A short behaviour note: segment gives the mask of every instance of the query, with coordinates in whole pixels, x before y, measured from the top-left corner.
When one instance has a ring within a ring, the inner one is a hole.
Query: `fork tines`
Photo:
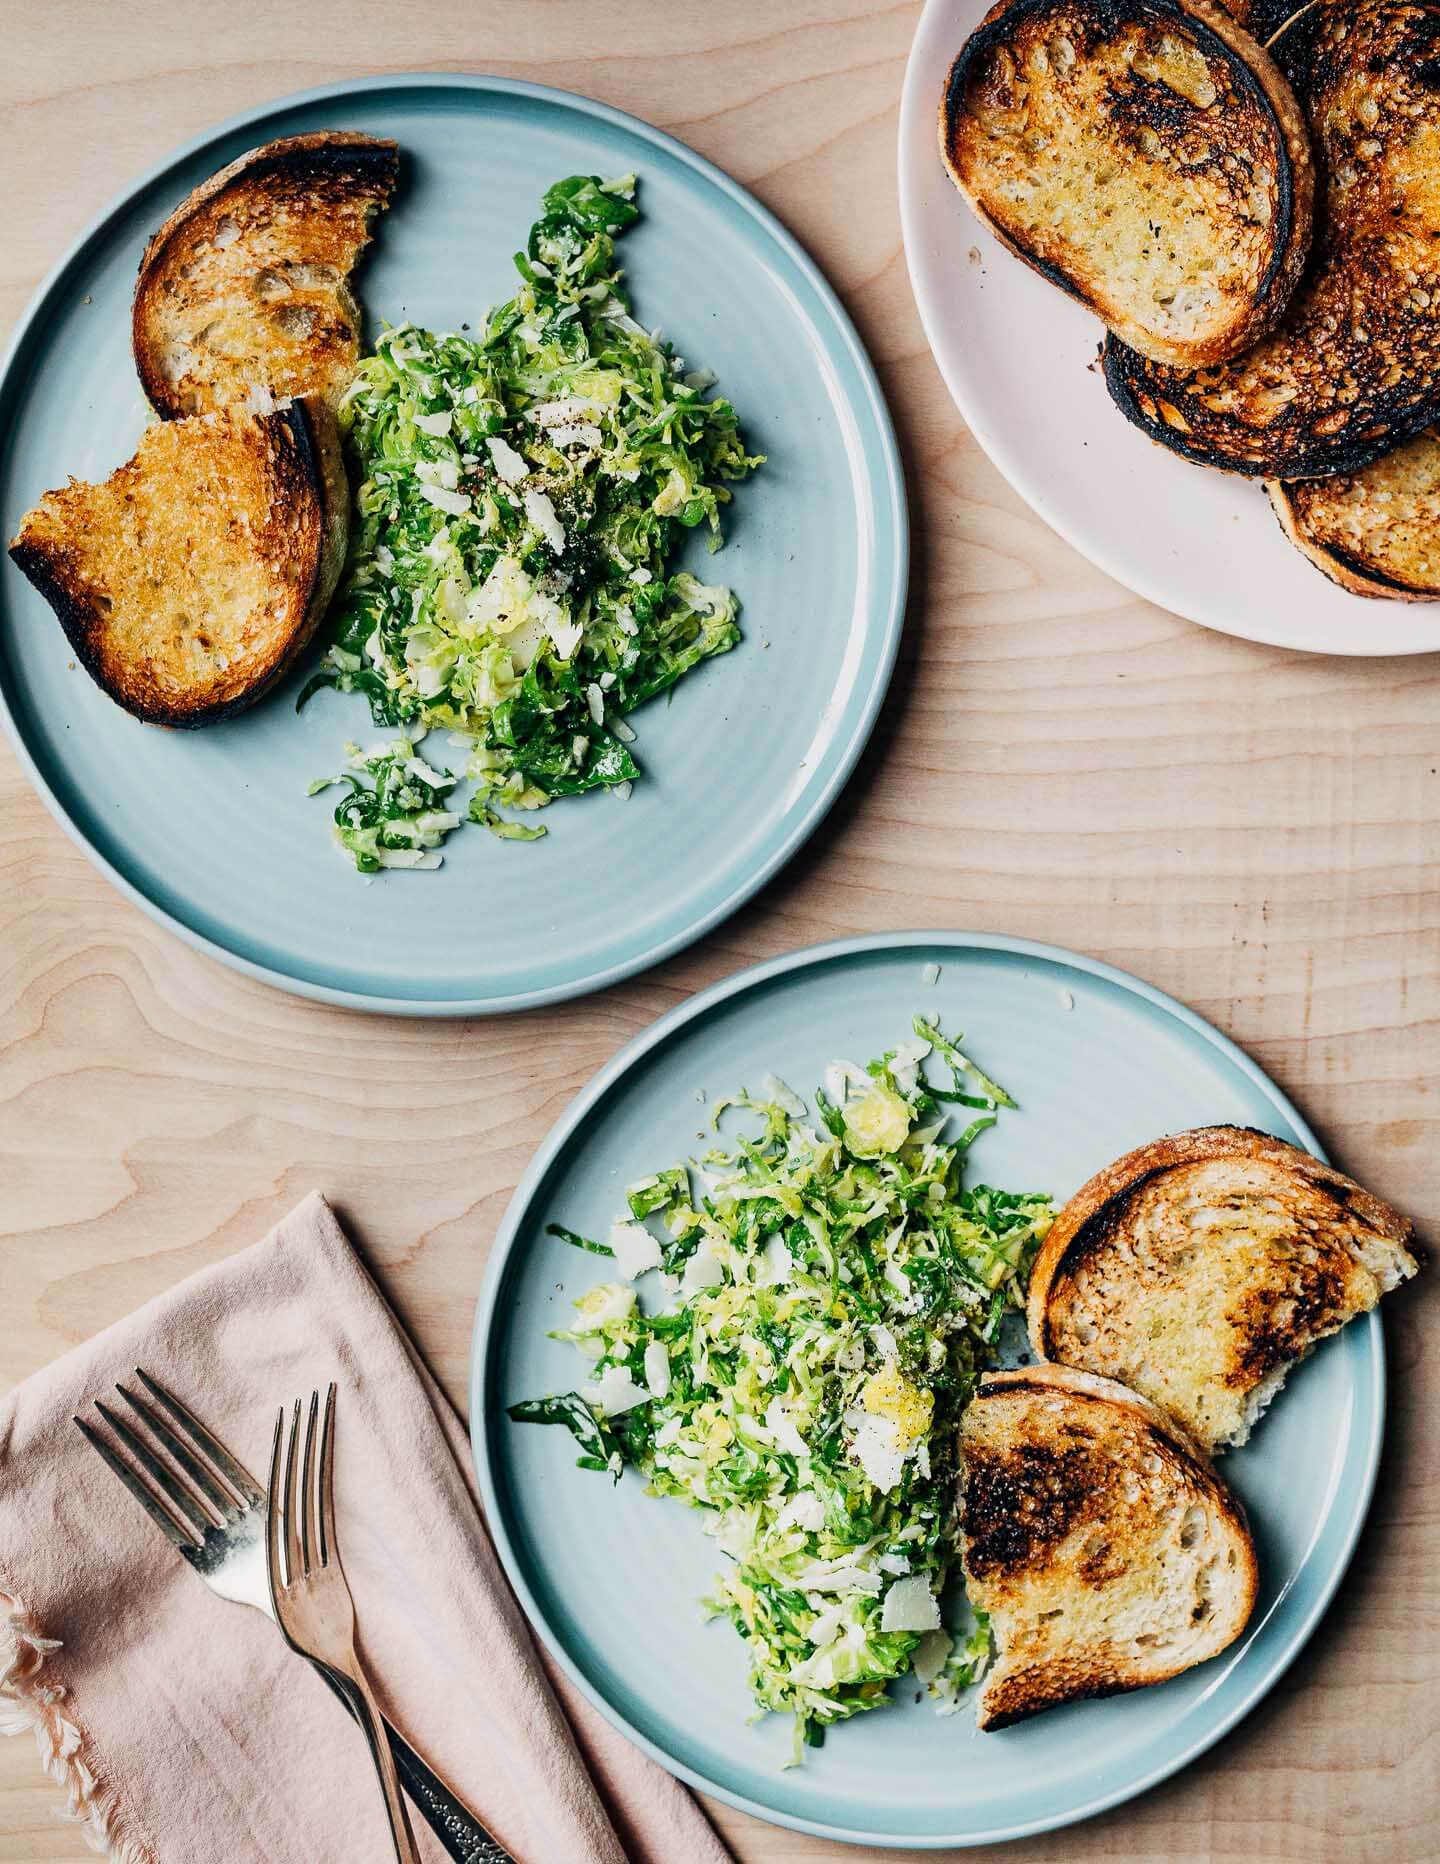
[[[335,1383],[328,1385],[322,1421],[318,1391],[312,1391],[306,1419],[303,1452],[300,1456],[301,1402],[296,1400],[284,1454],[283,1481],[280,1474],[285,1415],[283,1409],[277,1418],[272,1450],[269,1544],[276,1582],[284,1587],[328,1566],[333,1538],[334,1476],[333,1467]],[[301,1464],[297,1488],[297,1457]]]
[[[115,1389],[148,1433],[148,1437],[104,1401],[95,1400],[95,1408],[127,1455],[122,1455],[109,1438],[81,1416],[73,1418],[77,1427],[160,1529],[181,1551],[199,1549],[209,1531],[224,1527],[264,1500],[263,1493],[244,1469],[184,1405],[161,1384],[137,1367],[135,1376],[151,1397],[147,1400],[120,1383]]]

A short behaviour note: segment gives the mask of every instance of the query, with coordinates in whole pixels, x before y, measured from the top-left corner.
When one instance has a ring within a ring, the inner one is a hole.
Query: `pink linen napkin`
[[[522,1864],[724,1864],[726,1854],[690,1795],[544,1668],[501,1572],[480,1516],[465,1432],[320,1196],[313,1194],[259,1244],[199,1274],[24,1383],[0,1405],[0,1728],[30,1728],[93,1846],[125,1864],[184,1864],[221,1855],[240,1864],[359,1864],[391,1855],[381,1801],[364,1740],[329,1691],[258,1612],[215,1598],[82,1440],[71,1417],[141,1366],[177,1392],[263,1482],[277,1405],[336,1380],[336,1536],[356,1603],[360,1646],[389,1719]],[[425,1864],[446,1864],[443,1849],[417,1816],[415,1833]]]

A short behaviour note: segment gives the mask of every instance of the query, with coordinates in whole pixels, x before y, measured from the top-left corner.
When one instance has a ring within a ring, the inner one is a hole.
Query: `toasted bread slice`
[[[199,187],[175,210],[145,248],[134,299],[132,329],[134,355],[143,388],[158,413],[170,419],[230,405],[316,393],[338,400],[359,358],[360,312],[348,282],[377,214],[395,189],[398,155],[394,142],[353,132],[323,131],[286,138],[252,150]]]
[[[154,425],[144,433],[134,458],[99,485],[76,481],[48,494],[24,517],[9,554],[54,608],[78,660],[109,695],[140,719],[176,726],[200,726],[249,706],[288,671],[310,640],[334,589],[344,559],[348,497],[333,413],[319,396],[261,415],[231,410]]]
[[[1280,71],[1257,43],[1211,0],[1000,0],[964,45],[949,72],[940,115],[941,150],[953,180],[979,216],[1027,263],[1097,312],[1110,329],[1146,356],[1185,366],[1219,362],[1251,346],[1280,316],[1301,275],[1310,240],[1314,183],[1308,139],[1298,105]]]
[[[1244,1511],[1194,1441],[1158,1408],[1118,1383],[1060,1366],[1036,1366],[987,1375],[960,1420],[962,1555],[969,1597],[990,1616],[997,1657],[979,1700],[978,1726],[992,1730],[1063,1702],[1109,1695],[1166,1680],[1220,1652],[1242,1633],[1253,1609],[1259,1576]]]
[[[1265,487],[1280,523],[1292,542],[1335,583],[1357,595],[1412,601],[1440,599],[1440,435],[1432,428],[1356,474],[1290,483],[1268,480]]]
[[[1217,367],[1188,371],[1156,362],[1112,338],[1105,348],[1105,374],[1112,396],[1127,417],[1157,441],[1192,460],[1231,472],[1292,480],[1355,472],[1440,418],[1440,84],[1440,7],[1403,0],[1361,0],[1355,5],[1322,2],[1281,31],[1272,48],[1306,104],[1326,185],[1325,215],[1314,266],[1278,327],[1247,353]]]
[[[1038,1256],[1029,1285],[1028,1318],[1032,1346],[1040,1356],[1122,1381],[1169,1412],[1209,1451],[1242,1442],[1293,1364],[1320,1340],[1376,1305],[1382,1294],[1417,1272],[1409,1220],[1336,1170],[1281,1140],[1245,1129],[1220,1125],[1155,1141],[1119,1159],[1085,1184],[1058,1213]]]

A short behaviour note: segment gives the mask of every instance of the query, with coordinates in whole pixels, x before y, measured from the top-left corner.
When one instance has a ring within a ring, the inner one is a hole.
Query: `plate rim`
[[[1007,953],[1061,966],[1116,985],[1169,1014],[1227,1058],[1291,1121],[1307,1148],[1323,1161],[1327,1157],[1308,1121],[1266,1072],[1229,1037],[1183,1002],[1133,973],[1062,946],[1005,934],[939,928],[870,933],[806,946],[744,968],[706,987],[649,1024],[604,1064],[568,1103],[531,1158],[506,1207],[487,1257],[474,1318],[468,1382],[468,1430],[485,1520],[505,1572],[529,1626],[580,1693],[626,1738],[688,1786],[763,1821],[849,1845],[913,1850],[964,1849],[1062,1830],[1139,1796],[1192,1764],[1236,1727],[1273,1688],[1309,1641],[1345,1576],[1370,1509],[1381,1459],[1387,1406],[1386,1346],[1378,1312],[1366,1315],[1371,1429],[1355,1454],[1358,1477],[1336,1555],[1310,1607],[1233,1705],[1139,1779],[1099,1794],[1072,1810],[984,1830],[934,1836],[863,1831],[777,1810],[719,1783],[674,1757],[632,1725],[587,1678],[548,1623],[529,1585],[507,1529],[486,1445],[488,1419],[482,1396],[493,1370],[492,1343],[505,1270],[534,1194],[581,1122],[635,1064],[681,1029],[728,1001],[788,973],[866,954],[944,945]]]
[[[830,318],[839,349],[853,367],[860,394],[845,401],[852,414],[869,414],[876,454],[865,448],[867,486],[879,533],[893,538],[893,570],[887,586],[877,589],[877,612],[884,608],[874,676],[865,692],[836,765],[766,859],[744,872],[737,885],[687,926],[606,967],[560,983],[480,997],[395,997],[313,981],[256,961],[203,933],[153,899],[95,846],[52,790],[30,749],[0,677],[0,723],[24,775],[66,835],[119,893],[187,946],[239,973],[290,995],[378,1015],[431,1019],[500,1015],[586,997],[658,965],[712,932],[790,863],[824,821],[854,772],[874,730],[892,679],[907,611],[910,561],[910,524],[906,482],[896,429],[875,366],[842,299],[805,247],[773,211],[719,166],[668,132],[623,109],[561,87],[486,72],[420,70],[365,74],[271,98],[204,128],[126,182],[63,251],[33,291],[0,354],[0,411],[14,398],[33,350],[44,346],[43,319],[52,299],[119,212],[172,171],[217,142],[277,114],[314,104],[407,89],[493,93],[535,100],[624,130],[656,145],[715,187],[781,249],[817,295]]]
[[[897,131],[897,188],[902,239],[911,293],[930,355],[961,418],[994,467],[1034,514],[1092,565],[1128,591],[1165,612],[1216,633],[1290,651],[1347,658],[1391,659],[1440,652],[1440,598],[1427,604],[1378,603],[1354,595],[1357,637],[1319,643],[1283,623],[1272,628],[1225,621],[1176,606],[1169,592],[1153,586],[1147,574],[1113,558],[1058,512],[1048,494],[1034,481],[1014,445],[978,415],[959,372],[946,358],[949,345],[939,337],[936,311],[920,281],[919,179],[925,150],[937,160],[935,128],[938,95],[927,103],[922,93],[920,67],[953,8],[954,0],[926,0],[910,44],[902,86]],[[1388,606],[1392,610],[1432,610],[1435,618],[1427,639],[1411,641],[1391,637],[1380,647],[1359,632],[1364,617]],[[1096,319],[1096,332],[1103,335],[1103,325]]]

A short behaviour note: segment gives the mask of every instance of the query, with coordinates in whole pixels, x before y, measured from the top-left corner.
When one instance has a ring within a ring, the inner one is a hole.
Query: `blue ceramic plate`
[[[934,1007],[1021,1102],[974,1146],[972,1178],[1065,1196],[1112,1157],[1165,1132],[1218,1120],[1253,1124],[1315,1150],[1304,1120],[1250,1060],[1191,1011],[1124,973],[1060,950],[996,936],[911,933],[848,941],[777,959],[710,989],[660,1021],[603,1069],[562,1118],[526,1173],[500,1229],[477,1314],[471,1392],[473,1443],[489,1521],[509,1575],[534,1625],[578,1685],[627,1734],[683,1779],[754,1814],[835,1840],[912,1848],[980,1844],[1063,1826],[1131,1797],[1194,1759],[1269,1690],[1316,1624],[1346,1565],[1373,1489],[1383,1423],[1384,1362],[1381,1329],[1373,1316],[1328,1342],[1295,1373],[1250,1446],[1223,1461],[1254,1522],[1262,1571],[1261,1595],[1248,1634],[1221,1657],[1165,1685],[1106,1702],[1065,1707],[998,1734],[978,1735],[969,1707],[944,1720],[902,1688],[894,1706],[838,1726],[798,1770],[782,1771],[791,1733],[781,1717],[750,1727],[743,1646],[727,1623],[704,1623],[697,1603],[722,1555],[682,1504],[647,1497],[633,1472],[616,1485],[578,1468],[566,1433],[509,1423],[503,1407],[519,1398],[574,1387],[575,1353],[544,1335],[568,1322],[572,1298],[605,1276],[603,1266],[544,1233],[549,1221],[603,1234],[630,1180],[693,1152],[705,1112],[696,1100],[775,1071],[804,1094],[835,1054],[867,1059],[902,1037],[916,1008]]]
[[[477,829],[453,837],[440,873],[359,878],[330,841],[331,798],[306,799],[307,781],[337,768],[346,739],[374,737],[363,700],[324,693],[298,719],[292,704],[303,675],[241,719],[188,734],[145,728],[111,704],[77,667],[48,608],[6,559],[0,577],[0,691],[23,763],[61,823],[132,900],[185,938],[255,976],[314,997],[393,1012],[448,1014],[519,1008],[590,991],[662,959],[712,927],[779,869],[820,821],[857,759],[883,698],[900,630],[906,573],[906,506],[893,434],[875,379],[848,319],[817,270],[783,228],[742,189],[681,145],[631,117],[569,94],[491,77],[429,75],[365,79],[326,88],[253,112],[192,144],[127,192],[60,265],[23,321],[0,379],[0,515],[7,538],[41,491],[75,477],[102,477],[130,454],[146,414],[129,353],[129,296],[146,236],[189,189],[251,145],[318,127],[358,128],[397,138],[405,154],[402,194],[381,222],[360,281],[369,316],[455,329],[513,291],[513,266],[546,185],[569,172],[639,173],[644,221],[621,245],[638,315],[667,332],[693,364],[714,368],[768,466],[736,496],[724,552],[710,559],[699,540],[690,566],[738,590],[745,642],[637,716],[645,778],[626,803],[604,793],[555,806],[542,844],[502,844]]]

